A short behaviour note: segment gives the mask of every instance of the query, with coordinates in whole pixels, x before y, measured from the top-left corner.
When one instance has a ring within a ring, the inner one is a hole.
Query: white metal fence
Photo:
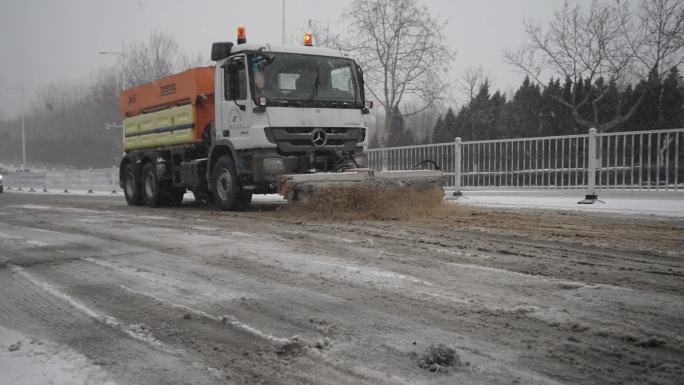
[[[462,191],[499,189],[506,190],[543,189],[586,190],[588,195],[595,195],[598,190],[663,191],[684,191],[684,129],[605,133],[598,133],[592,128],[587,134],[575,135],[461,142],[460,137],[450,143],[376,149],[368,150],[369,166],[374,169],[397,170],[419,167],[432,168],[437,167],[447,175],[449,188]],[[106,169],[62,170],[45,170],[11,173],[4,176],[5,190],[18,189],[32,191],[59,191],[118,192],[118,167]]]
[[[9,191],[13,190],[35,192],[33,191],[56,192],[62,192],[66,193],[75,192],[86,192],[90,193],[101,192],[117,193],[121,191],[118,185],[119,169],[115,167],[102,169],[89,169],[73,170],[69,169],[61,170],[49,169],[26,171],[21,171],[10,173],[4,175],[4,188]]]
[[[524,189],[549,189],[586,190],[588,195],[594,195],[599,190],[664,191],[684,191],[684,174],[680,171],[684,163],[684,129],[661,130],[609,133],[598,133],[592,128],[586,135],[574,135],[461,142],[460,138],[448,143],[377,149],[369,150],[369,166],[375,169],[395,170],[419,167],[434,168],[435,164],[420,162],[431,159],[448,177],[448,187],[464,191],[470,190],[495,189],[513,190]]]

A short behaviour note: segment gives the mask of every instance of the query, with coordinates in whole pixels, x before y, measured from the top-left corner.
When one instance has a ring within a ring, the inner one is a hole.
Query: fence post
[[[47,167],[44,167],[43,176],[43,192],[47,193],[48,192],[47,185],[47,176],[48,174]]]
[[[111,180],[112,190],[111,194],[117,194],[116,188],[117,184],[117,171],[116,166],[115,164],[112,168]]]
[[[462,155],[461,143],[462,139],[456,136],[454,144],[454,188],[455,186],[454,196],[462,196],[461,187],[461,153]]]
[[[69,193],[68,186],[68,169],[65,168],[64,173],[64,193]]]
[[[387,152],[385,148],[383,148],[385,147],[381,148],[382,160],[382,165],[381,170],[383,171],[387,171],[388,169],[388,165]]]
[[[35,172],[31,171],[28,173],[29,179],[29,183],[30,187],[29,192],[36,192],[34,188],[34,173]]]
[[[588,133],[587,172],[587,187],[585,199],[579,202],[581,204],[593,204],[598,198],[596,190],[596,173],[598,165],[597,146],[597,131],[595,128],[591,128]]]
[[[88,185],[89,191],[88,189],[88,194],[92,194],[94,193],[92,187],[92,167],[89,167],[88,172]]]

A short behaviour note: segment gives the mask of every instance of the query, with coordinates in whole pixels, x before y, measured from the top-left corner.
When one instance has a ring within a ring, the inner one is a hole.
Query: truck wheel
[[[154,164],[150,163],[146,163],[142,171],[142,196],[145,204],[151,207],[159,207],[161,202],[159,182],[156,173],[156,168]]]
[[[215,204],[222,210],[230,210],[235,209],[238,198],[239,188],[234,165],[232,159],[227,156],[221,156],[215,164],[212,176],[213,185],[212,187]]]
[[[130,205],[142,205],[142,197],[141,192],[139,186],[139,180],[134,164],[126,164],[124,171],[123,179],[124,185],[124,193],[126,201]]]

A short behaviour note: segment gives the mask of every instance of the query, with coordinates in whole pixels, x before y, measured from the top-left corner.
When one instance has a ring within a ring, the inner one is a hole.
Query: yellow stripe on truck
[[[194,129],[186,129],[172,132],[143,135],[131,138],[127,138],[124,149],[129,150],[158,147],[163,146],[190,143],[194,141]]]
[[[164,110],[135,116],[125,119],[124,123],[126,135],[124,150],[129,150],[191,143],[195,141],[195,134],[193,124],[194,120],[192,104],[185,105]]]

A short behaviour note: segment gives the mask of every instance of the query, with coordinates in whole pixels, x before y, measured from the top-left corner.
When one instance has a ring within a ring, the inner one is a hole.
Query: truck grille
[[[280,151],[288,153],[305,152],[318,149],[345,151],[353,151],[359,142],[364,141],[365,132],[364,128],[352,127],[265,127],[267,137],[271,142],[276,143]],[[312,133],[316,130],[321,130],[325,133],[326,141],[324,145],[315,146],[312,140]]]

